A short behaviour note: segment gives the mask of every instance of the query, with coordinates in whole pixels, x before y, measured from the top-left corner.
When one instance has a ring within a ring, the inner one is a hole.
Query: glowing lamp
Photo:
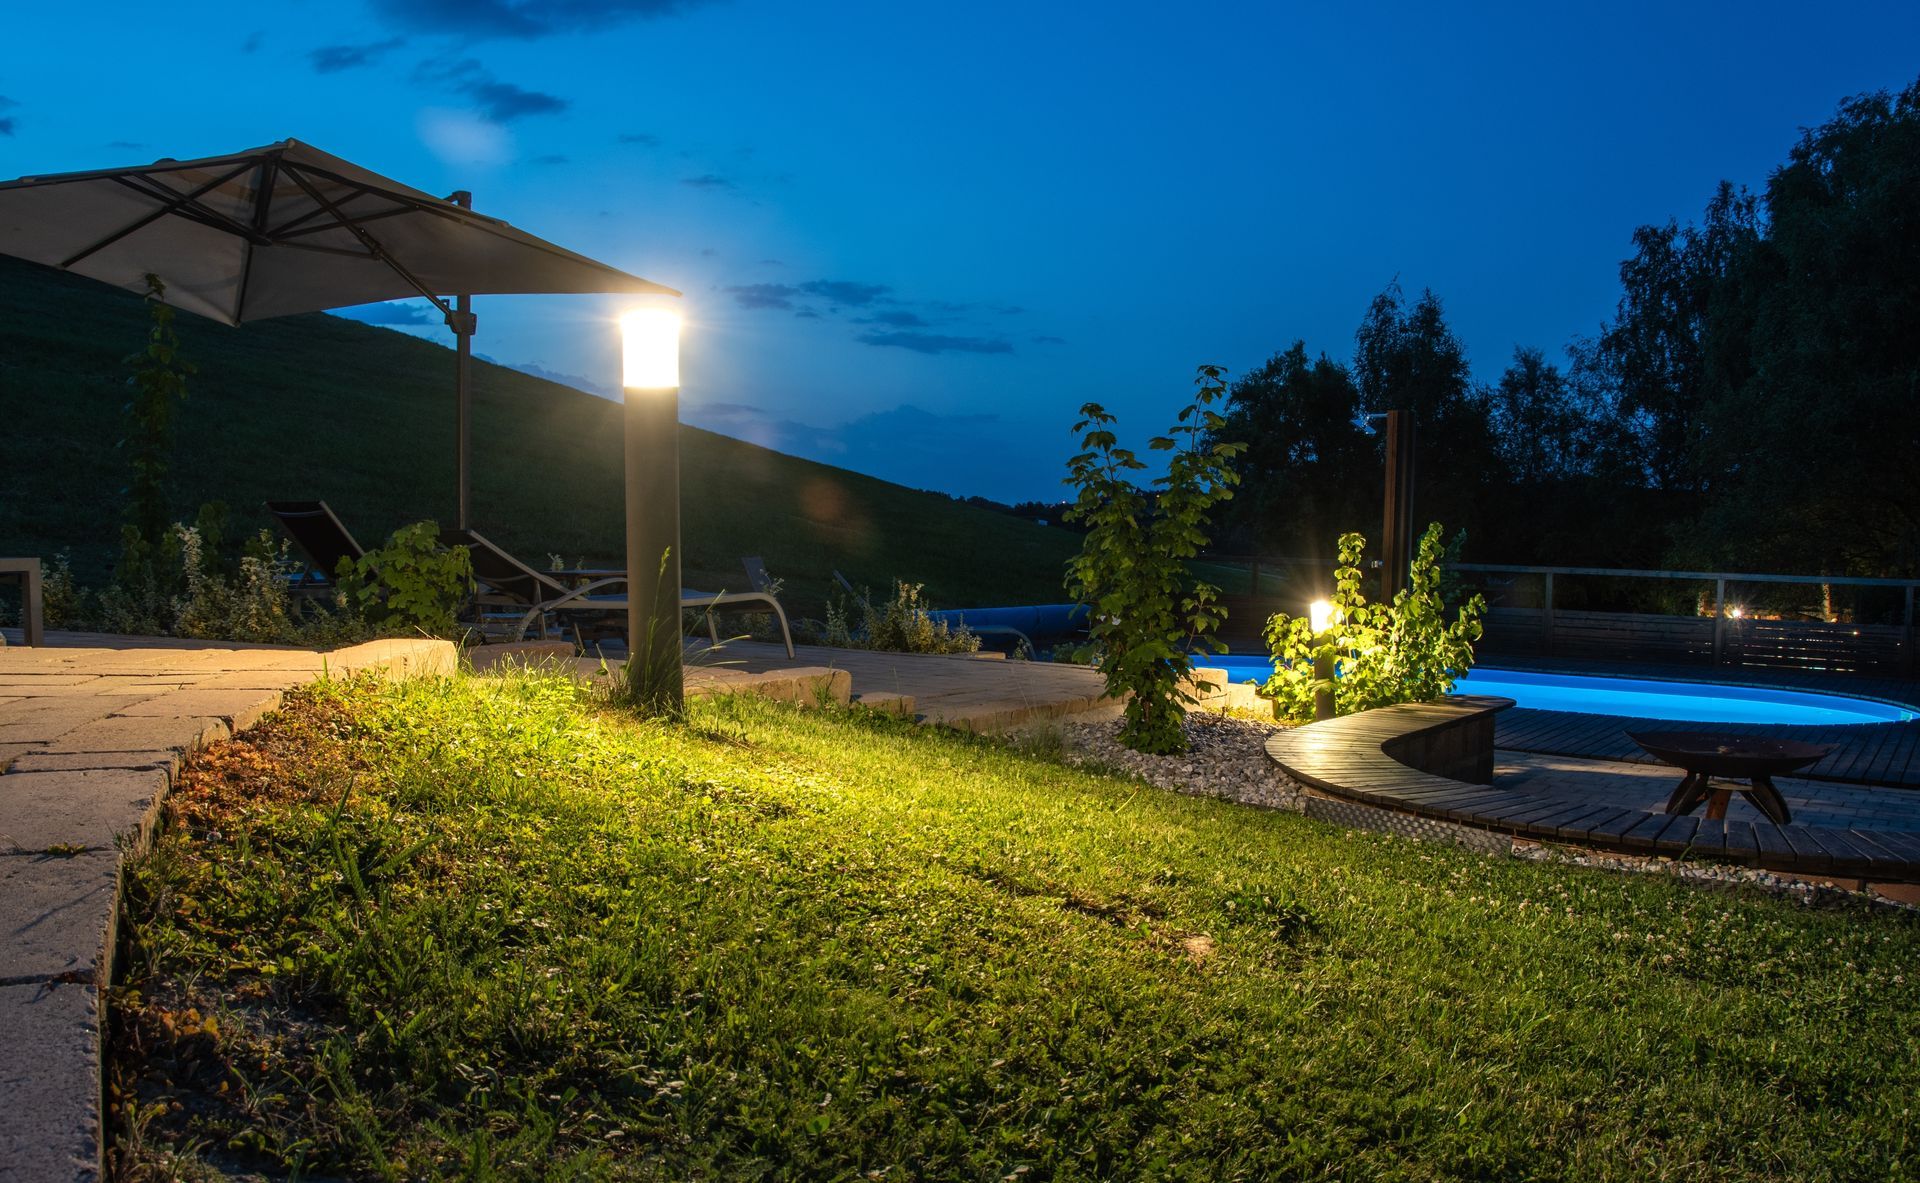
[[[1309,606],[1309,615],[1311,630],[1316,634],[1326,633],[1334,622],[1335,608],[1328,600],[1315,600]]]
[[[1737,619],[1744,617],[1744,610],[1742,606],[1736,605],[1732,605],[1727,610],[1727,614],[1730,618]]]
[[[641,308],[626,313],[620,319],[623,347],[623,388],[644,390],[674,389],[680,386],[678,363],[681,317],[669,308]]]

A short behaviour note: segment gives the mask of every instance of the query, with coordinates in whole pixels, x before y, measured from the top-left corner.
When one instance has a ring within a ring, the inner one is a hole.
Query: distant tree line
[[[1416,519],[1467,528],[1473,557],[1489,561],[1702,568],[1882,576],[1920,576],[1920,81],[1898,94],[1875,93],[1845,101],[1831,122],[1806,132],[1758,196],[1723,181],[1698,224],[1639,227],[1622,267],[1619,306],[1594,336],[1567,344],[1564,365],[1523,346],[1495,381],[1477,381],[1433,291],[1411,298],[1394,282],[1365,310],[1349,361],[1295,343],[1234,382],[1220,438],[1247,442],[1237,496],[1226,504],[1217,550],[1325,556],[1348,529],[1377,533],[1382,467],[1380,439],[1367,428],[1368,414],[1405,408],[1417,421]]]

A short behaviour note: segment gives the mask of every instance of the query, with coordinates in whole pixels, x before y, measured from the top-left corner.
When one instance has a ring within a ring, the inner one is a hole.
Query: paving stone
[[[101,1177],[101,1024],[98,992],[92,985],[76,983],[0,985],[0,1061],[0,1183],[91,1183]]]
[[[29,746],[26,753],[15,758],[8,770],[14,772],[76,771],[102,769],[157,769],[166,773],[170,779],[177,777],[184,757],[180,751],[85,752],[81,753],[44,751],[37,746]]]
[[[251,727],[264,715],[277,708],[282,698],[279,690],[194,688],[174,691],[136,703],[114,713],[122,717],[207,717],[223,719],[234,733]]]
[[[205,718],[130,717],[109,717],[79,726],[45,747],[48,752],[147,752],[157,750],[193,751],[229,736],[231,731],[223,721]]]
[[[5,743],[0,745],[0,772],[4,772],[20,757],[36,750],[38,745],[30,743]]]
[[[11,772],[0,776],[0,850],[39,851],[72,844],[109,851],[124,839],[135,852],[143,849],[171,780],[168,771],[160,769]]]
[[[83,725],[105,717],[117,710],[141,701],[143,696],[111,696],[91,695],[82,697],[17,700],[0,707],[0,743],[48,743]]]
[[[110,962],[118,898],[118,853],[109,849],[70,856],[0,855],[0,984],[62,979],[93,983],[106,976],[104,969]]]
[[[270,690],[285,690],[303,685],[313,680],[318,675],[307,670],[260,670],[256,671],[232,671],[209,675],[194,683],[194,688],[208,690],[238,690],[247,689]]]

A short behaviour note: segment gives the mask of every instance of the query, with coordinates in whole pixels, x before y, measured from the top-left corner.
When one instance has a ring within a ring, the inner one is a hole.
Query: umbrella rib
[[[316,210],[291,221],[269,232],[277,244],[288,245],[290,239],[323,233],[340,228],[338,224],[307,226],[301,225],[320,215],[323,211]],[[368,214],[355,214],[355,220],[362,224],[387,218],[418,212],[414,207],[401,207]]]
[[[254,203],[252,233],[257,241],[270,241],[264,233],[271,200],[273,175],[278,165],[277,157],[270,156],[260,161]],[[244,254],[241,275],[234,302],[234,314],[237,321],[245,307],[254,261],[254,251],[250,250]]]
[[[184,206],[194,202],[200,197],[238,176],[251,166],[251,162],[210,181],[189,193],[181,195],[144,217],[96,242],[62,262],[59,266],[63,269],[69,269],[76,263],[121,240]]]
[[[245,238],[254,238],[243,225],[197,202],[190,202],[173,210],[174,216],[217,230]],[[151,183],[144,185],[127,176],[116,176],[109,179],[155,201],[168,202],[179,196],[177,192]]]
[[[340,211],[335,203],[331,202],[304,176],[299,168],[287,167],[284,172],[317,203],[326,208],[341,224],[367,247],[372,256],[387,265],[433,303],[443,314],[451,319],[452,311],[441,297],[427,288],[421,281],[389,255],[379,241]]]

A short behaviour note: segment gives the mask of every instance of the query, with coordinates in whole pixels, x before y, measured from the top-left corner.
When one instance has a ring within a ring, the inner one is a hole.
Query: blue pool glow
[[[1769,724],[1806,726],[1901,722],[1915,720],[1916,712],[1886,703],[1838,695],[1783,689],[1502,670],[1482,667],[1456,682],[1455,693],[1510,697],[1522,708],[1684,722]],[[1233,682],[1262,681],[1271,676],[1272,662],[1265,657],[1247,655],[1196,657],[1196,665],[1227,670]]]

